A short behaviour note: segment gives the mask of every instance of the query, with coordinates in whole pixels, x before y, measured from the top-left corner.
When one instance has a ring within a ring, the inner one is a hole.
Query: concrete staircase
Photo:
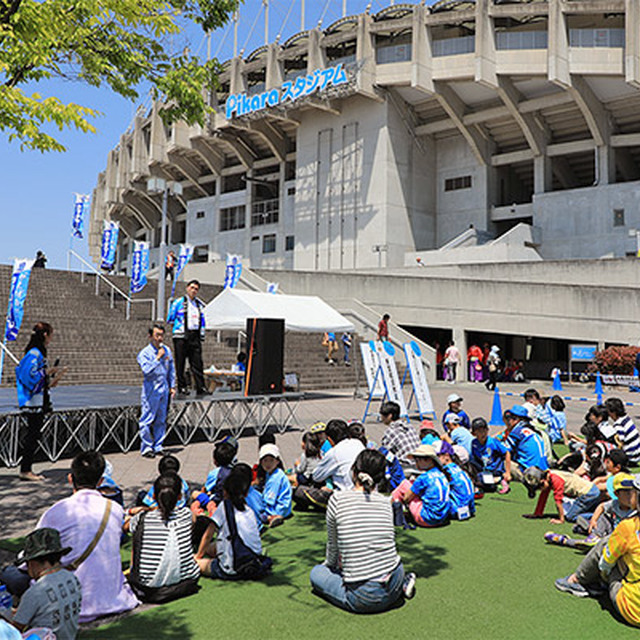
[[[45,320],[54,327],[54,337],[49,350],[50,364],[59,358],[62,364],[69,366],[69,371],[62,384],[70,385],[93,384],[137,385],[141,383],[141,374],[136,361],[137,352],[147,343],[147,332],[151,318],[150,304],[132,304],[131,320],[126,320],[124,301],[116,297],[114,308],[111,308],[110,288],[100,282],[99,295],[95,296],[95,276],[87,276],[83,283],[79,273],[44,269],[34,269],[31,276],[23,321],[18,340],[7,345],[14,355],[20,359],[29,337],[31,328],[38,320]],[[355,383],[354,368],[327,365],[324,361],[325,349],[321,344],[321,334],[300,334],[288,332],[285,337],[285,372],[297,372],[301,390],[351,388]],[[238,333],[208,331],[203,347],[203,360],[206,368],[213,363],[219,368],[228,368],[236,360]],[[6,357],[1,386],[15,385],[14,364]],[[11,266],[0,264],[0,291],[10,291]],[[213,285],[201,285],[201,298],[208,302],[221,291],[221,287]],[[144,290],[133,299],[155,298],[157,290],[157,281],[150,281]],[[128,278],[120,276],[108,278],[123,291],[128,291]],[[183,295],[184,283],[179,283],[175,295]]]

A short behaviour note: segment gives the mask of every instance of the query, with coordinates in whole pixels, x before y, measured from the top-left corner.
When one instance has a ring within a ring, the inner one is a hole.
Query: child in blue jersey
[[[265,473],[264,485],[261,491],[265,510],[267,525],[273,527],[280,524],[291,515],[292,505],[292,487],[283,469],[279,466],[281,459],[280,452],[277,446],[273,444],[264,444],[259,451],[259,463]]]
[[[567,432],[567,419],[564,410],[566,405],[563,399],[559,395],[554,395],[545,403],[544,408],[540,415],[540,420],[545,423],[552,444],[562,442],[569,447],[569,438]]]
[[[499,440],[489,435],[489,428],[486,421],[482,418],[475,418],[472,423],[472,433],[473,437],[470,462],[472,468],[476,473],[476,485],[484,491],[495,491],[498,487],[498,493],[505,494],[510,490],[506,477],[505,460],[510,460],[510,454],[506,446]]]
[[[509,472],[517,481],[522,481],[524,471],[530,467],[536,467],[545,472],[549,468],[547,458],[544,452],[544,443],[540,435],[529,425],[529,415],[526,408],[520,405],[514,405],[511,409],[504,412],[503,417],[506,426],[504,443],[511,456],[511,469],[506,468],[507,480],[509,480]]]
[[[191,507],[192,512],[196,515],[202,515],[206,509],[210,517],[215,511],[218,505],[223,500],[223,485],[225,480],[230,473],[236,456],[238,447],[236,441],[231,438],[229,438],[215,444],[213,455],[215,467],[208,475],[204,485],[200,492],[195,491],[192,495],[193,501]]]
[[[451,519],[465,520],[473,516],[475,512],[474,486],[471,480],[467,474],[455,461],[457,457],[452,445],[448,442],[443,440],[437,445],[434,448],[443,467],[443,470],[448,473],[450,488],[450,515]]]
[[[449,480],[436,453],[434,447],[422,444],[408,456],[413,458],[417,469],[423,473],[412,483],[408,480],[403,481],[392,493],[393,502],[405,502],[416,524],[422,527],[435,527],[447,524],[449,520],[451,507]]]
[[[448,409],[443,413],[442,420],[443,425],[446,429],[448,418],[451,414],[456,415],[459,419],[459,423],[469,431],[471,427],[471,421],[469,416],[462,408],[463,397],[456,393],[452,393],[447,398]]]

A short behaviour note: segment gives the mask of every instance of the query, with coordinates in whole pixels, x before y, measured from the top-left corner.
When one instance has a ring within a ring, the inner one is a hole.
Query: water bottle
[[[8,591],[6,585],[0,583],[0,617],[11,618],[11,613],[13,602],[11,594]]]

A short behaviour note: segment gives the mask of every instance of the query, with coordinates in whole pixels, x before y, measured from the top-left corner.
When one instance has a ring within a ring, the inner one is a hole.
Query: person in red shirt
[[[472,382],[482,382],[483,378],[483,365],[482,363],[484,355],[480,347],[474,344],[468,350],[467,357],[469,365],[469,380]]]
[[[378,325],[378,330],[377,334],[378,340],[385,341],[389,340],[388,322],[391,316],[388,314],[384,314],[381,320]]]

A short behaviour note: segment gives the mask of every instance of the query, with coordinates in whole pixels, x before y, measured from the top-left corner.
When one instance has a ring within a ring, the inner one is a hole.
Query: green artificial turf
[[[574,550],[546,545],[541,536],[552,527],[547,520],[524,520],[520,514],[532,511],[534,503],[521,485],[514,485],[510,495],[488,495],[478,502],[476,518],[463,523],[455,522],[441,529],[397,531],[397,544],[406,569],[418,573],[416,598],[391,611],[374,615],[355,615],[336,609],[310,593],[308,577],[312,565],[323,560],[325,539],[324,518],[321,514],[297,514],[282,526],[263,535],[266,550],[275,560],[273,575],[264,581],[252,583],[227,583],[202,579],[199,594],[137,614],[101,628],[83,632],[79,638],[128,640],[176,638],[183,639],[244,638],[300,640],[342,639],[471,638],[486,639],[543,638],[638,638],[640,632],[617,621],[606,607],[606,600],[582,599],[555,590],[554,580],[571,572],[583,556]],[[555,526],[555,530],[570,534],[570,525]]]

